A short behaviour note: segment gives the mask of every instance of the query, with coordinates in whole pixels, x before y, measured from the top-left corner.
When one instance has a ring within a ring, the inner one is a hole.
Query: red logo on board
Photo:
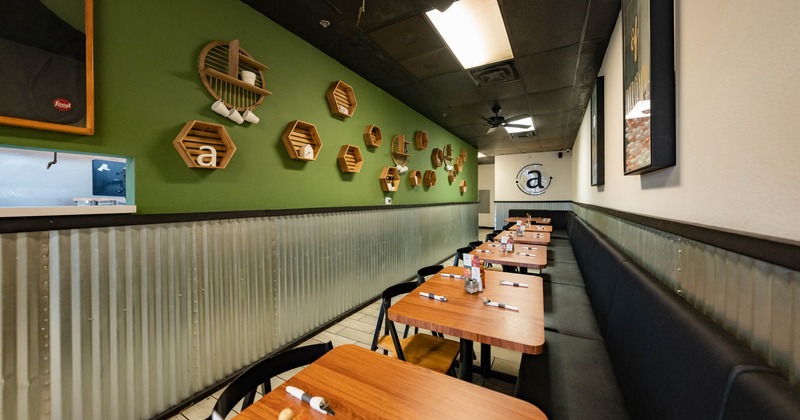
[[[53,101],[53,105],[57,110],[65,112],[70,111],[72,106],[71,102],[67,100],[62,98],[58,98]]]

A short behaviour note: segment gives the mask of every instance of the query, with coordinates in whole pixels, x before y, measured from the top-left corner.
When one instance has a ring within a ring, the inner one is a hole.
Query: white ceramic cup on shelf
[[[256,116],[249,108],[247,109],[246,109],[242,115],[243,119],[253,124],[257,124],[260,120],[258,116]]]
[[[251,71],[245,70],[241,70],[240,75],[241,73],[241,80],[246,83],[250,85],[255,85],[256,77],[256,73]]]
[[[211,109],[215,112],[225,117],[229,117],[230,113],[230,111],[226,106],[221,99],[219,100],[218,100],[212,104]]]
[[[237,123],[238,124],[242,124],[244,121],[244,119],[240,113],[235,109],[237,108],[232,108],[229,113],[228,118]]]

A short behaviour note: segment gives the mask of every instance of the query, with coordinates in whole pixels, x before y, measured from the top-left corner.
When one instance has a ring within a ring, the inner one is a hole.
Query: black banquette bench
[[[539,355],[523,355],[515,392],[516,396],[537,405],[552,419],[800,419],[800,393],[748,348],[704,316],[678,295],[614,247],[600,234],[570,212],[562,212],[567,239],[553,239],[547,269],[543,270],[545,298],[545,352]],[[532,216],[542,216],[541,212],[528,210]]]

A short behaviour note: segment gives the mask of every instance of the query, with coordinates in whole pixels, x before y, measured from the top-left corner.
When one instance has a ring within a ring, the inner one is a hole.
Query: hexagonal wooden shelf
[[[352,87],[346,83],[340,80],[332,83],[326,95],[330,108],[331,112],[335,115],[342,117],[351,117],[354,113],[357,106],[357,102]]]
[[[395,165],[401,166],[405,166],[408,159],[411,156],[408,152],[408,145],[411,143],[407,141],[406,142],[404,134],[399,134],[393,137],[391,147],[391,153],[392,159]]]
[[[173,141],[173,145],[187,166],[191,168],[216,169],[224,169],[236,151],[236,147],[223,125],[192,120],[187,122]]]
[[[450,161],[453,159],[452,150],[452,145],[448,144],[446,144],[443,149],[443,156],[445,161]]]
[[[460,155],[456,157],[454,165],[454,170],[457,174],[463,171],[464,160],[462,156],[460,156]]]
[[[457,175],[457,174],[454,169],[450,171],[448,171],[448,180],[451,185],[455,180]]]
[[[426,170],[423,177],[423,182],[424,186],[429,188],[436,185],[436,175],[435,171],[431,170]]]
[[[322,141],[314,124],[297,120],[289,123],[282,136],[282,141],[291,159],[309,161],[317,160],[316,159],[322,146]]]
[[[423,180],[422,174],[421,171],[417,170],[411,170],[409,173],[408,177],[411,187],[416,187],[422,184]]]
[[[444,157],[443,152],[442,150],[438,148],[434,148],[432,151],[431,158],[432,164],[434,168],[438,168],[442,166],[444,161]]]
[[[415,135],[415,144],[417,150],[427,150],[429,142],[428,133],[425,131],[417,131]]]
[[[343,145],[341,148],[337,158],[341,171],[347,173],[359,173],[363,162],[363,157],[360,150],[357,146],[349,145]]]
[[[381,130],[378,126],[372,125],[367,125],[364,132],[364,136],[365,142],[368,147],[372,147],[376,148],[381,146],[382,140],[382,135]]]
[[[461,180],[463,181],[460,181],[459,189],[461,193],[462,194],[466,193],[467,189],[467,181],[465,180]]]
[[[380,177],[380,182],[382,190],[386,192],[392,192],[397,191],[399,185],[400,177],[399,172],[396,167],[388,167],[383,167]]]
[[[466,149],[461,149],[459,156],[461,157],[463,162],[467,162],[468,158],[468,155]]]

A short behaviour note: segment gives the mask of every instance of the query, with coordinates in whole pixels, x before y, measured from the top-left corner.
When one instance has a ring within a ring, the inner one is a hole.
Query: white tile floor
[[[300,345],[314,344],[330,341],[336,346],[344,344],[353,344],[369,348],[376,325],[380,302],[376,301],[349,317],[323,331]],[[494,347],[492,347],[492,370],[516,376],[519,368],[521,353]],[[206,419],[210,414],[222,389],[211,396],[187,408],[169,420],[199,420]],[[494,379],[483,380],[476,370],[473,382],[478,385],[509,395],[513,394],[513,385]],[[292,377],[300,368],[283,373],[272,379],[273,388]],[[480,365],[480,344],[475,344],[475,351],[477,356],[476,365]],[[238,414],[238,407],[227,418],[231,418]],[[484,238],[487,231],[481,230],[479,238]],[[402,331],[404,326],[400,324],[396,324],[398,331]],[[448,260],[444,265],[452,265],[452,261]],[[421,329],[419,333],[431,333]],[[445,336],[458,341],[455,337]]]

